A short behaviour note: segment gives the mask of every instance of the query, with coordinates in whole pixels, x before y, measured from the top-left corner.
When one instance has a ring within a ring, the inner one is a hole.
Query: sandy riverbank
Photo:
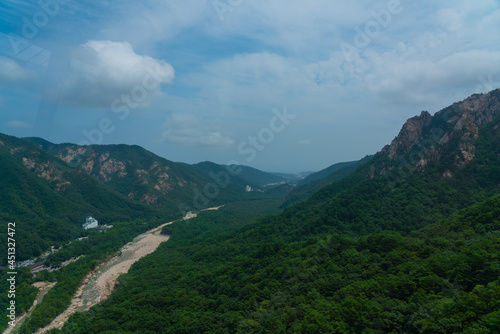
[[[85,311],[94,305],[106,299],[111,293],[116,284],[117,278],[121,275],[127,273],[133,264],[143,257],[155,251],[161,243],[168,240],[169,236],[160,234],[162,228],[173,223],[174,221],[159,226],[145,233],[138,236],[134,240],[123,247],[120,253],[99,266],[85,277],[77,291],[72,299],[70,306],[62,313],[58,316],[46,327],[38,330],[35,334],[41,334],[55,328],[61,328],[71,315],[77,312]],[[213,210],[218,210],[221,206],[218,207],[208,208],[202,211]],[[184,219],[190,219],[185,216]],[[194,218],[192,215],[188,217]]]
[[[141,258],[155,251],[160,244],[168,240],[170,236],[161,235],[161,228],[172,223],[172,222],[162,225],[139,236],[122,248],[121,255],[115,256],[106,262],[100,265],[85,277],[75,295],[69,307],[52,321],[47,327],[38,330],[36,334],[44,333],[54,328],[61,328],[71,315],[75,313],[87,310],[92,306],[106,299],[111,293],[116,283],[117,278],[121,275],[127,273],[131,266]]]

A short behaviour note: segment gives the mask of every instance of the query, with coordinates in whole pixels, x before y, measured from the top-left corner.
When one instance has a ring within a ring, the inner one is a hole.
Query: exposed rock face
[[[404,154],[409,153],[418,141],[422,139],[422,134],[423,130],[429,126],[433,117],[426,111],[422,111],[421,116],[416,116],[410,119],[404,124],[402,129],[397,137],[393,141],[390,145],[385,146],[382,151],[382,154],[386,154],[389,158],[394,159],[398,156]]]
[[[75,145],[75,146],[68,146],[64,153],[57,154],[57,157],[69,164],[78,163],[77,159],[80,157],[85,155],[88,151],[88,147],[79,147]]]
[[[29,169],[34,172],[37,176],[46,180],[50,182],[57,182],[56,186],[57,190],[60,190],[66,186],[70,184],[70,182],[63,179],[61,171],[57,169],[55,165],[48,162],[44,163],[37,162],[34,158],[27,158],[23,157],[22,160],[24,165]]]
[[[55,154],[59,158],[95,177],[121,192],[128,197],[152,205],[160,205],[159,200],[175,190],[187,186],[187,181],[178,175],[171,173],[168,161],[159,158],[142,149],[115,145],[107,146],[81,146],[71,145],[61,145]]]
[[[100,167],[99,174],[99,178],[105,182],[110,181],[113,175],[122,178],[127,175],[125,163],[112,158],[108,160],[104,159],[102,155],[100,158],[100,162],[104,161]],[[109,152],[107,155],[109,156]]]
[[[443,157],[444,152],[454,151],[454,166],[459,167],[464,167],[474,159],[476,152],[475,143],[478,139],[480,128],[487,124],[500,114],[500,88],[487,94],[476,94],[463,101],[444,109],[432,116],[426,111],[422,112],[420,116],[413,117],[406,122],[398,135],[390,145],[386,145],[378,154],[384,155],[398,164],[404,161],[407,165],[411,165],[412,170],[422,171],[431,161],[437,161]],[[372,178],[378,174],[383,175],[395,166],[374,166],[366,176]],[[452,177],[450,170],[443,173],[443,177]]]

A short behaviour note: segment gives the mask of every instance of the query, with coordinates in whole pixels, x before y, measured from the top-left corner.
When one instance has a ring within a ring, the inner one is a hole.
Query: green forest
[[[218,234],[234,221],[231,212],[214,213],[200,217],[186,224],[177,224],[169,228],[173,238],[159,250],[136,265],[128,274],[121,277],[119,286],[111,299],[85,313],[72,316],[62,333],[101,333],[118,331],[124,333],[404,333],[496,333],[500,328],[500,295],[498,255],[500,251],[500,195],[480,203],[472,206],[439,223],[433,224],[405,235],[391,231],[378,232],[355,238],[332,234],[308,237],[301,241],[286,240],[259,242],[259,237],[264,236],[263,221],[248,229],[246,234],[238,238],[237,233]],[[248,238],[251,234],[257,235],[255,239]]]

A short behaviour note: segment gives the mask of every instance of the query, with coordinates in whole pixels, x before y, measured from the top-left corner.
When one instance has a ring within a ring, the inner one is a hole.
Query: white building
[[[93,229],[98,227],[98,222],[97,220],[90,216],[88,216],[87,218],[86,216],[86,221],[83,225],[83,227],[85,230],[89,229]]]

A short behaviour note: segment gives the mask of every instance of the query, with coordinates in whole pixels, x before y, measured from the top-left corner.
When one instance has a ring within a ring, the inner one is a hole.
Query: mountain
[[[98,179],[114,190],[131,199],[153,206],[177,212],[182,212],[220,204],[245,196],[245,185],[232,183],[220,186],[216,175],[211,176],[204,168],[193,168],[188,164],[172,162],[140,147],[135,145],[102,145],[80,146],[73,144],[53,144],[39,138],[24,138],[28,141],[39,146],[52,155],[64,161],[69,165],[82,171]]]
[[[259,188],[266,186],[269,186],[286,183],[288,181],[283,177],[279,176],[272,173],[264,172],[260,170],[247,166],[241,166],[241,173],[238,175],[248,182],[249,185],[254,185]]]
[[[454,171],[466,165],[474,158],[476,150],[474,144],[478,137],[480,128],[494,119],[498,114],[498,90],[482,95],[474,95],[462,102],[456,103],[432,116],[426,111],[408,120],[403,126],[400,132],[390,145],[385,146],[373,161],[367,174],[371,179],[377,174],[385,177],[398,179],[402,176],[407,176],[415,172],[425,170],[428,165],[439,163],[441,167],[441,172],[444,177],[452,177]],[[324,187],[347,176],[360,166],[371,160],[371,155],[357,162],[352,162],[336,164],[322,171],[311,175],[298,183],[299,187],[293,190],[287,197],[284,208],[307,198]],[[388,173],[395,169],[397,173]]]
[[[348,177],[340,180],[314,194],[309,200],[294,207],[292,211],[305,211],[298,216],[308,215],[304,212],[315,212],[312,219],[307,220],[315,225],[307,228],[318,231],[329,230],[344,233],[366,233],[372,231],[388,229],[408,232],[427,224],[434,223],[458,210],[497,193],[500,185],[500,89],[487,94],[475,95],[438,112],[433,116],[426,112],[407,121],[398,135],[390,144],[386,146],[368,162],[361,166]]]
[[[359,167],[371,160],[372,156],[368,156],[358,161],[335,164],[319,172],[310,175],[301,181],[298,182],[297,187],[288,194],[283,205],[284,208],[307,199],[313,194],[336,181],[340,180],[346,177],[356,170]]]
[[[247,184],[254,188],[261,188],[267,185],[274,184],[286,183],[286,179],[282,177],[247,166],[239,165],[232,165],[228,166],[224,165],[220,165],[210,162],[202,162],[191,166],[195,171],[208,177],[209,177],[210,173],[216,174],[221,173],[225,173],[231,174],[230,182],[236,184],[245,188]],[[228,173],[228,170],[235,172]]]
[[[61,160],[48,154],[37,146],[15,137],[0,134],[0,170],[2,177],[0,181],[1,196],[0,207],[0,216],[3,221],[16,222],[17,232],[16,239],[18,252],[17,259],[21,260],[38,255],[52,244],[73,239],[81,234],[81,224],[85,216],[92,215],[104,223],[141,217],[146,218],[160,215],[160,212],[124,197],[98,180],[88,175],[81,170],[70,166]],[[7,249],[1,248],[2,264],[7,257],[3,255]],[[1,237],[4,242],[5,232]],[[174,217],[171,213],[164,214]]]
[[[407,121],[396,138],[366,163],[347,176],[322,189],[307,200],[284,210],[281,214],[265,217],[221,235],[213,232],[231,222],[231,212],[212,213],[218,216],[170,226],[171,240],[120,279],[120,284],[108,301],[72,319],[63,329],[63,333],[92,333],[100,331],[182,333],[198,332],[233,333],[498,333],[500,320],[500,269],[498,265],[500,213],[500,89],[483,95],[475,95],[432,116],[426,112]],[[195,225],[198,234],[189,233]]]
[[[302,180],[298,182],[297,181],[297,186],[305,185],[306,184],[323,179],[333,173],[339,170],[350,166],[356,165],[360,162],[358,161],[353,161],[349,162],[343,162],[334,164],[318,172],[313,173],[309,175]]]
[[[372,165],[368,176],[372,178],[376,175],[388,175],[393,169],[400,169],[399,174],[404,173],[408,174],[425,170],[438,163],[443,177],[452,178],[455,173],[472,162],[476,157],[481,158],[477,144],[480,140],[480,131],[494,122],[498,117],[500,106],[500,90],[495,90],[487,94],[476,94],[463,101],[446,108],[432,116],[424,110],[420,116],[413,117],[406,122],[397,137],[378,154],[378,162]],[[498,129],[494,127],[490,130],[493,136]],[[498,151],[499,146],[493,146],[494,151]]]
[[[304,179],[308,176],[314,173],[316,173],[312,171],[307,171],[309,172],[301,172],[297,174],[283,173],[275,172],[274,175],[284,178],[289,184],[295,185],[300,181]]]

